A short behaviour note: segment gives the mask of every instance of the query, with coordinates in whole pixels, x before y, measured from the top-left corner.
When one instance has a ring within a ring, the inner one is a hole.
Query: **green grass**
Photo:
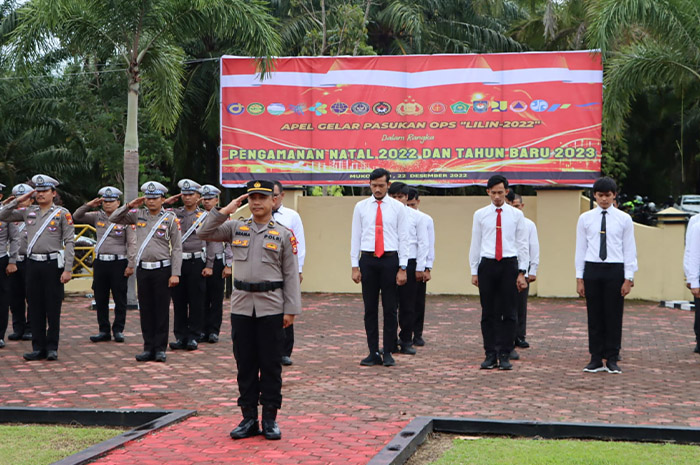
[[[433,465],[452,465],[456,464],[473,465],[643,465],[649,464],[658,465],[700,464],[700,446],[670,444],[570,440],[545,440],[494,438],[484,438],[473,440],[454,439],[453,446]]]
[[[27,425],[0,425],[0,464],[45,465],[57,461],[93,445],[121,434],[124,430],[105,428],[87,428],[68,426]]]

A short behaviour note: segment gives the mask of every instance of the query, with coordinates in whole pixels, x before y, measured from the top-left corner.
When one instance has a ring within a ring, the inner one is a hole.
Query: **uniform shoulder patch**
[[[134,213],[138,212],[138,209],[134,208],[133,208],[129,210],[129,213]]]

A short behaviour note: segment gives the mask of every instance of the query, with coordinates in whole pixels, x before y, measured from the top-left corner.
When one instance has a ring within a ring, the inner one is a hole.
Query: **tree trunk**
[[[138,117],[138,100],[139,92],[138,71],[136,70],[129,80],[126,134],[125,133],[123,172],[124,172],[124,191],[125,203],[129,202],[138,196],[139,184]],[[136,293],[135,278],[135,274],[128,279],[127,304],[128,308],[138,308],[138,303]]]

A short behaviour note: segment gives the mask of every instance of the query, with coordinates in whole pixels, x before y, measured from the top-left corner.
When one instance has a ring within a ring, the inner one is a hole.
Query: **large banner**
[[[599,176],[601,159],[602,70],[600,53],[588,51],[570,52],[463,55],[278,58],[274,64],[274,71],[261,79],[253,59],[246,57],[223,57],[221,63],[221,183],[227,186],[238,186],[258,176],[291,184],[316,185],[320,184],[365,185],[370,171],[381,166],[406,183],[448,187],[483,183],[496,172],[504,175],[514,184],[544,185],[557,184],[588,186]]]

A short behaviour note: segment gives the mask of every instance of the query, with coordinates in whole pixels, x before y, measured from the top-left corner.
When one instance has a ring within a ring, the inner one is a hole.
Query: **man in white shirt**
[[[364,319],[370,355],[361,361],[361,365],[366,366],[378,365],[393,366],[395,362],[391,354],[396,345],[397,323],[397,287],[405,284],[407,279],[408,249],[408,231],[406,217],[407,213],[404,205],[388,196],[390,174],[386,169],[378,168],[369,175],[372,196],[357,203],[353,213],[351,243],[351,253],[352,279],[356,284],[361,282],[365,313]],[[379,355],[378,306],[380,292],[382,297],[384,358]]]
[[[273,219],[289,229],[296,238],[298,251],[297,256],[299,268],[299,274],[300,284],[303,279],[302,273],[305,256],[305,240],[303,224],[300,215],[295,211],[282,205],[285,193],[282,184],[278,181],[274,181],[273,200],[273,209],[272,213]],[[284,348],[282,356],[282,365],[287,366],[292,365],[291,355],[293,350],[294,342],[294,325],[292,324],[285,328],[285,337]]]
[[[515,347],[529,348],[530,344],[526,340],[527,304],[530,283],[536,281],[536,276],[539,263],[539,246],[537,230],[535,223],[526,217],[524,219],[528,232],[528,238],[529,264],[526,276],[527,286],[519,295],[518,302]],[[524,207],[522,196],[511,191],[507,197],[508,204],[522,211]],[[519,356],[515,350],[511,354],[511,359],[518,360]]]
[[[423,280],[417,282],[414,329],[413,344],[416,346],[421,347],[425,345],[423,334],[425,314],[425,307],[427,286],[427,282],[431,280],[431,272],[433,267],[435,256],[435,231],[433,219],[427,214],[419,210],[420,200],[419,191],[415,188],[409,187],[407,206],[414,209],[420,213],[422,217],[428,232],[428,246],[425,269],[423,276]]]
[[[527,286],[525,275],[529,259],[527,229],[525,225],[523,212],[505,203],[508,190],[508,181],[504,176],[495,175],[488,179],[486,191],[491,200],[491,204],[474,212],[471,246],[469,255],[472,279],[472,284],[478,287],[482,309],[481,327],[486,357],[481,365],[481,369],[492,369],[497,367],[501,370],[511,370],[510,354],[513,350],[515,337],[518,292],[524,290]]]
[[[700,354],[700,221],[698,221],[700,214],[697,214],[689,221],[686,233],[686,243],[684,257],[684,268],[687,285],[694,297],[695,310],[694,331],[696,338],[696,345],[693,352]]]
[[[417,293],[417,282],[423,282],[428,246],[428,233],[427,226],[419,212],[411,208],[407,208],[408,235],[409,245],[407,272],[407,280],[405,285],[399,287],[399,322],[400,330],[399,334],[400,346],[399,353],[411,355],[416,355],[416,350],[413,346],[413,339],[415,320],[415,312]],[[393,182],[389,189],[389,196],[407,206],[409,188],[404,182]]]
[[[617,194],[617,185],[610,177],[601,177],[593,184],[593,193],[597,207],[580,215],[577,226],[575,263],[576,271],[577,293],[586,299],[588,322],[590,362],[584,369],[585,372],[594,372],[607,371],[611,373],[622,373],[618,365],[621,342],[624,297],[629,294],[633,285],[634,273],[637,269],[636,248],[633,223],[631,217],[613,206],[613,201]]]

